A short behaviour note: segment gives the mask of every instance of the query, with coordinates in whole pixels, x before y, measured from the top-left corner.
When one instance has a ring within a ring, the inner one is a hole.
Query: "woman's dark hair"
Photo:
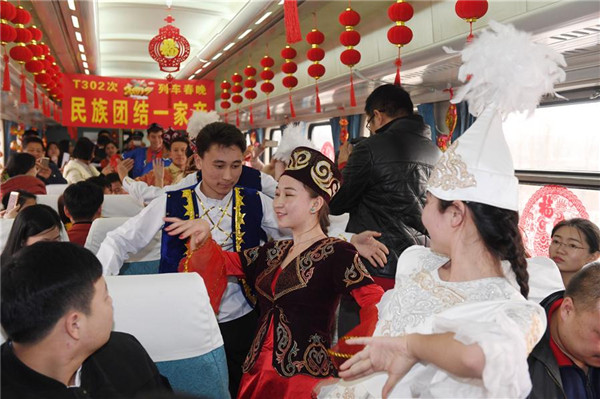
[[[73,152],[73,158],[79,159],[87,161],[91,161],[93,157],[95,145],[92,141],[82,136],[76,143]]]
[[[553,237],[557,230],[563,227],[572,227],[577,229],[585,238],[585,240],[589,247],[589,254],[600,251],[600,231],[599,227],[592,222],[586,219],[580,218],[574,218],[561,221],[554,226],[551,233],[551,237]]]
[[[65,153],[69,154],[70,152],[70,140],[66,139],[65,139],[58,142],[58,146],[60,151],[60,153],[57,165],[60,167],[61,166],[63,161],[63,157]]]
[[[204,153],[214,144],[225,147],[238,146],[243,154],[246,149],[246,141],[242,132],[234,126],[223,122],[213,122],[202,128],[196,139],[197,154],[203,157]]]
[[[30,192],[23,190],[17,189],[19,190],[13,190],[14,192],[18,192],[19,194],[19,198],[17,202],[17,205],[23,206],[24,203],[29,199],[37,200],[37,199],[36,195],[30,193]],[[5,210],[7,208],[10,196],[10,192],[7,192],[2,198],[2,203]]]
[[[365,104],[365,112],[369,117],[373,116],[375,109],[385,114],[389,117],[395,117],[403,115],[401,114],[412,115],[414,112],[414,106],[409,94],[400,86],[392,84],[388,84],[377,87],[368,97]]]
[[[35,166],[36,160],[34,156],[30,154],[26,153],[16,153],[11,155],[9,159],[5,168],[5,171],[10,178],[20,175],[24,175],[28,172]]]
[[[97,139],[97,145],[100,146],[104,146],[107,144],[112,141],[109,135],[99,135]]]
[[[471,212],[476,227],[482,239],[487,250],[493,255],[502,260],[508,260],[514,273],[522,295],[527,298],[529,292],[526,256],[522,238],[518,225],[519,216],[517,212],[471,201],[464,201]],[[440,200],[439,210],[442,212],[452,205],[452,201]]]
[[[61,151],[60,148],[57,142],[53,141],[51,141],[47,143],[45,154],[46,157],[50,157],[49,152],[50,147],[53,145],[55,145],[59,151],[59,158],[61,154],[60,155]]]
[[[55,227],[61,230],[62,226],[60,218],[56,211],[47,205],[37,204],[39,205],[33,205],[24,209],[18,213],[14,221],[7,240],[6,245],[2,254],[2,263],[19,250],[25,246],[25,243],[28,238]]]
[[[330,212],[328,203],[324,201],[323,206],[319,209],[318,216],[319,225],[324,233],[327,234],[330,223],[329,214]],[[311,188],[304,184],[303,185],[309,194],[310,198],[317,198],[319,195]]]

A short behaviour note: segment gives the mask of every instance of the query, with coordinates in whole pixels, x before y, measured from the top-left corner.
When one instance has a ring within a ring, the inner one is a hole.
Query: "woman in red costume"
[[[342,294],[347,293],[353,296],[361,307],[361,326],[366,334],[372,333],[377,314],[376,305],[384,292],[375,284],[362,263],[354,246],[347,242],[326,236],[328,224],[328,204],[339,188],[341,181],[340,172],[332,162],[318,151],[305,147],[298,147],[293,152],[287,168],[280,179],[273,204],[280,228],[289,228],[294,240],[276,241],[238,253],[225,252],[210,237],[210,226],[202,219],[184,221],[174,218],[164,218],[172,223],[167,229],[173,235],[179,234],[183,238],[190,237],[190,254],[180,262],[180,271],[196,271],[204,277],[213,307],[217,311],[228,276],[244,277],[255,290],[260,311],[260,319],[253,343],[245,361],[238,398],[310,398],[312,389],[317,383],[337,374],[328,352],[331,344],[336,308]]]

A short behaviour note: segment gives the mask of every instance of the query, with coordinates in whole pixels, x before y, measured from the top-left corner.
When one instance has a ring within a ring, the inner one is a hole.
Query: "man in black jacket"
[[[10,340],[1,346],[1,398],[49,399],[60,398],[131,398],[135,396],[170,390],[168,382],[161,377],[155,365],[139,342],[131,335],[111,332],[113,321],[112,301],[103,278],[101,264],[90,251],[73,243],[53,242],[40,242],[23,249],[2,266],[1,282],[2,324]]]
[[[536,399],[562,398],[569,399],[600,399],[600,262],[595,262],[582,269],[573,276],[565,291],[560,291],[550,295],[541,302],[547,313],[548,320],[546,333],[535,347],[528,358],[529,370],[533,387],[529,398]]]
[[[357,233],[367,230],[373,230],[381,233],[380,241],[387,246],[390,252],[385,263],[382,259],[374,259],[381,267],[372,267],[372,259],[364,262],[375,281],[385,289],[391,288],[394,281],[398,257],[409,246],[426,243],[426,231],[421,221],[421,215],[425,200],[426,183],[433,167],[441,153],[431,140],[430,128],[425,125],[421,116],[414,114],[412,101],[408,93],[399,86],[390,84],[377,87],[366,100],[367,127],[374,135],[355,145],[343,171],[343,182],[341,188],[330,204],[331,214],[337,215],[347,212],[351,213],[346,231]]]

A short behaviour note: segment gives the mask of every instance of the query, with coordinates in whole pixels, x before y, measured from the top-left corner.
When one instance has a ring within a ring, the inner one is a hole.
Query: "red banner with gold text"
[[[169,88],[167,80],[117,78],[72,74],[65,74],[63,78],[63,125],[67,126],[134,129],[146,129],[152,122],[178,130],[185,130],[189,118],[194,110],[209,111],[214,109],[214,82],[210,80],[173,80],[171,86],[170,100],[171,106],[169,108]]]

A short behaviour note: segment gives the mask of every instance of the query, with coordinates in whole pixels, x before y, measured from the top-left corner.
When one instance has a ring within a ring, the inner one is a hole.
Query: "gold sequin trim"
[[[475,187],[477,184],[474,175],[468,172],[467,165],[462,159],[460,155],[456,153],[459,141],[455,141],[442,156],[436,164],[428,181],[428,186],[434,188],[440,187],[441,189],[446,191],[461,188]]]

